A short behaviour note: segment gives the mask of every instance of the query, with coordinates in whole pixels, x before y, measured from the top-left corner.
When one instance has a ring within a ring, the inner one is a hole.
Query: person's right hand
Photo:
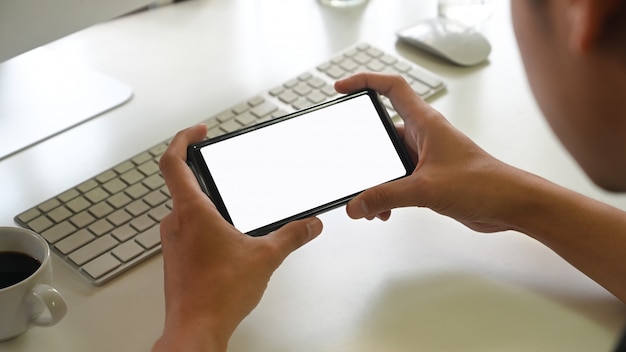
[[[509,211],[521,211],[511,207],[509,200],[520,195],[521,187],[514,187],[517,184],[535,179],[528,174],[499,161],[487,153],[454,127],[438,112],[417,96],[402,77],[368,73],[362,73],[336,82],[335,89],[341,93],[349,93],[366,88],[370,88],[389,98],[397,111],[404,121],[404,126],[398,126],[398,130],[414,160],[418,160],[416,168],[410,176],[366,190],[349,202],[346,209],[349,217],[372,219],[376,217],[387,221],[393,208],[412,206],[428,207],[437,212],[454,218],[472,229],[483,232],[494,232],[512,228],[506,221]]]

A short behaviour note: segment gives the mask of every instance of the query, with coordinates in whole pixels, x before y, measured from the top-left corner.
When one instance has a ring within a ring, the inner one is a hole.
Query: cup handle
[[[31,324],[39,326],[46,327],[54,325],[64,317],[67,311],[67,306],[65,301],[59,292],[54,288],[45,284],[36,284],[32,291],[32,298],[43,303],[50,314],[42,314],[42,312],[31,318]]]

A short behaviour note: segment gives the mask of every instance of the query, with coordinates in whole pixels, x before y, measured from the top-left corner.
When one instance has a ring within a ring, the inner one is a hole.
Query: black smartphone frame
[[[367,89],[340,97],[293,113],[244,128],[239,130],[202,141],[189,146],[187,152],[187,162],[195,175],[204,193],[208,195],[215,205],[220,213],[229,223],[234,224],[217,185],[201,152],[204,147],[230,139],[278,124],[292,119],[296,119],[309,113],[365,95],[369,97],[373,107],[378,115],[381,123],[381,128],[384,128],[404,169],[402,175],[386,182],[392,181],[410,175],[416,167],[405,148],[404,144],[378,95],[375,91]],[[269,233],[292,221],[317,215],[346,204],[351,199],[363,191],[364,189],[355,193],[347,194],[339,198],[287,217],[246,232],[250,236],[260,236]],[[359,132],[358,126],[354,126],[354,134]],[[349,135],[344,138],[350,139]]]

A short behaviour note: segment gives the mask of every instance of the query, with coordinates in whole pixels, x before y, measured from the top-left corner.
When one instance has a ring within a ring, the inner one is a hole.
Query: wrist
[[[514,187],[515,191],[508,206],[507,221],[513,229],[536,239],[551,248],[554,241],[563,240],[563,236],[568,237],[564,234],[571,234],[588,225],[587,221],[589,216],[596,208],[596,202],[575,192],[553,183],[536,175],[522,171],[524,175],[518,178],[518,184]]]
[[[504,226],[516,231],[535,237],[546,222],[554,219],[554,210],[559,208],[558,202],[563,201],[558,194],[560,187],[541,177],[513,167],[506,169],[508,174],[503,178],[510,180],[500,188],[502,193],[497,196],[503,200],[498,206],[499,210],[496,213],[499,220]]]

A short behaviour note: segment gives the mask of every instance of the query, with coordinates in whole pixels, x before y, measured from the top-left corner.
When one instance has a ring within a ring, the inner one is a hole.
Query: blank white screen
[[[368,95],[361,96],[303,115],[203,147],[201,152],[223,200],[235,227],[245,233],[359,192],[370,187],[404,176],[406,171]]]

